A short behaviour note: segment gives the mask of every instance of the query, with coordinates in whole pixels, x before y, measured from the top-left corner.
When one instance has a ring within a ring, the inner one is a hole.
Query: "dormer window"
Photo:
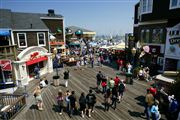
[[[141,14],[152,13],[153,7],[153,0],[141,0],[140,2],[140,6]]]
[[[173,9],[180,8],[180,0],[170,0],[170,9]]]

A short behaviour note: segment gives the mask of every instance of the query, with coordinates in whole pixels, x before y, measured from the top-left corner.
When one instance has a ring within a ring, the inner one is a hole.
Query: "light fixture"
[[[133,55],[134,57],[136,53],[136,48],[135,50],[134,46],[131,50],[131,52]]]

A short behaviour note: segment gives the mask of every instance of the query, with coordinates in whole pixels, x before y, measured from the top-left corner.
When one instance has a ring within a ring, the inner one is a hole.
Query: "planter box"
[[[59,86],[60,82],[59,78],[61,77],[57,76],[53,76],[53,85],[55,86]]]

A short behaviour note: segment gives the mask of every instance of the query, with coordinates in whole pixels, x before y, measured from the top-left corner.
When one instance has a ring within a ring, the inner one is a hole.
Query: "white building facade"
[[[49,51],[48,50],[42,47],[36,46],[31,46],[33,47],[29,47],[24,50],[17,56],[18,60],[13,62],[13,68],[15,75],[15,80],[21,82],[22,85],[27,85],[30,80],[34,79],[34,68],[35,66],[39,66],[40,70],[40,76],[45,75],[49,73],[52,73],[53,71],[52,58],[52,54],[47,52]]]
[[[167,71],[173,71],[180,70],[180,23],[174,26],[175,27],[167,28],[166,46],[165,50],[164,65],[164,70]]]

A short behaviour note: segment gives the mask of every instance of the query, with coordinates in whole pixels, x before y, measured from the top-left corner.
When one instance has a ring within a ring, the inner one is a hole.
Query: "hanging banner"
[[[0,64],[2,72],[3,71],[12,71],[12,69],[11,60],[0,60]]]

